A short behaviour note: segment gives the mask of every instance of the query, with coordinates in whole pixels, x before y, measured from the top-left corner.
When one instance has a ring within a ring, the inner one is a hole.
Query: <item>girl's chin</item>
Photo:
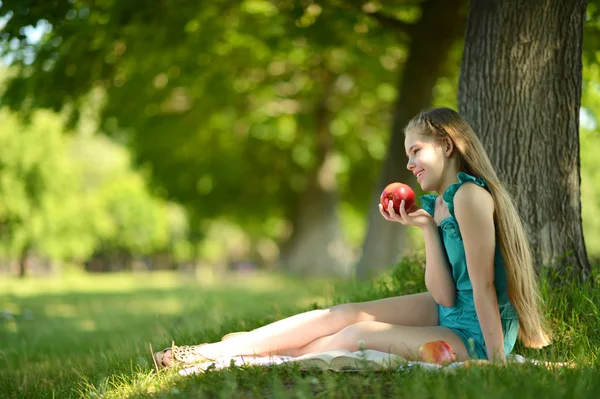
[[[423,191],[430,192],[437,192],[436,188],[431,186],[425,182],[421,182],[420,185],[420,186]]]

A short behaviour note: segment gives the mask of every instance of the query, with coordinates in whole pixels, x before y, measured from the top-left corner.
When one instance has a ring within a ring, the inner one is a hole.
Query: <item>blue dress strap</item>
[[[443,194],[442,198],[448,207],[450,214],[455,218],[454,209],[454,197],[459,188],[466,182],[472,182],[480,186],[486,188],[489,192],[489,188],[485,182],[482,178],[473,176],[464,172],[459,172],[457,176],[460,181],[449,186]]]
[[[421,203],[421,207],[425,210],[433,217],[434,213],[435,205],[435,203],[437,196],[431,194],[427,194],[419,197]]]

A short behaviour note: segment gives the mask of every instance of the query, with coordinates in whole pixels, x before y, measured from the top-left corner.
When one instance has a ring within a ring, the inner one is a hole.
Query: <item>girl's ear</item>
[[[444,137],[444,139],[445,153],[446,157],[450,157],[453,154],[454,150],[454,145],[453,141],[449,138],[448,137]]]

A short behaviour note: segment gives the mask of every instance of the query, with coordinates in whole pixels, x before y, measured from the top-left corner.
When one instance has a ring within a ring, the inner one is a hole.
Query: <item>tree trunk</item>
[[[581,222],[579,140],[579,117],[582,75],[582,47],[586,0],[529,0],[520,2],[472,0],[459,86],[459,111],[469,119],[482,141],[500,177],[514,196],[532,246],[536,262],[566,271],[572,267],[572,272],[585,280],[590,274]]]
[[[402,225],[389,222],[382,218],[377,207],[380,195],[386,185],[394,181],[404,182],[416,188],[416,182],[411,172],[406,169],[407,161],[404,146],[404,127],[412,117],[431,105],[434,86],[443,72],[447,57],[453,43],[462,36],[466,21],[465,0],[429,0],[422,5],[422,18],[411,28],[411,41],[407,60],[399,81],[397,102],[394,107],[394,119],[387,154],[380,177],[373,192],[373,198],[369,210],[367,234],[363,242],[361,256],[356,268],[356,276],[363,279],[382,271],[398,261],[407,244],[407,229]]]
[[[22,249],[19,258],[19,277],[24,279],[27,275],[27,262],[29,253],[31,246],[28,242]]]
[[[306,188],[300,198],[293,222],[293,232],[283,251],[281,262],[284,269],[294,274],[304,276],[336,276],[349,277],[351,268],[350,255],[350,248],[343,238],[337,214],[337,206],[339,202],[336,175],[331,159],[333,151],[333,138],[329,129],[330,113],[326,105],[327,97],[333,83],[333,75],[327,71],[321,73],[324,92],[316,111],[316,166],[309,174]]]

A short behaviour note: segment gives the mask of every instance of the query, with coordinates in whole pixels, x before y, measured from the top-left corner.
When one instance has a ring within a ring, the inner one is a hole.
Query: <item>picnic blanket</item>
[[[421,367],[426,369],[447,371],[462,367],[470,367],[478,365],[491,365],[487,360],[471,360],[460,362],[453,362],[445,366],[417,361],[409,361],[400,356],[383,352],[368,349],[354,352],[343,350],[334,350],[318,353],[307,354],[299,357],[281,356],[248,356],[220,357],[212,361],[205,362],[180,370],[179,374],[183,376],[202,373],[209,369],[222,369],[230,367],[250,366],[275,366],[285,364],[297,364],[301,370],[317,368],[324,370],[340,371],[383,370],[397,369],[402,370],[413,367]],[[507,356],[507,362],[520,364],[529,363],[549,368],[573,366],[569,363],[551,362],[529,359],[517,354]]]

